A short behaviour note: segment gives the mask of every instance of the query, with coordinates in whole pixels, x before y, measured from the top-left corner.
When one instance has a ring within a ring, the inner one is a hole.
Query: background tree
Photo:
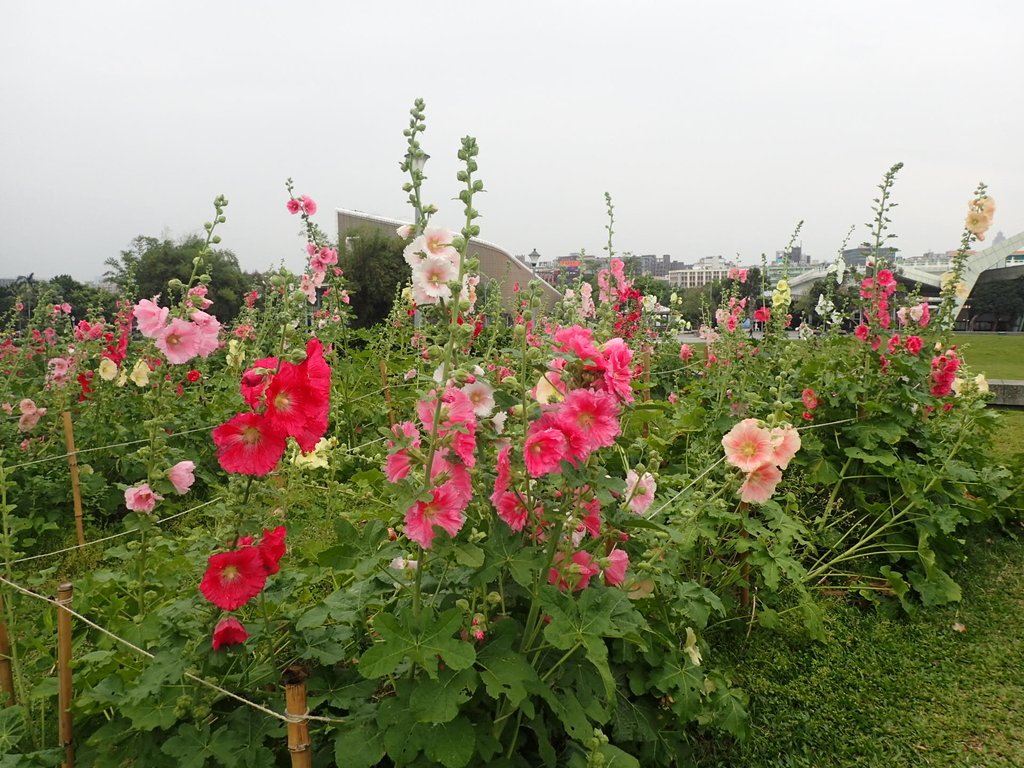
[[[133,240],[130,249],[121,252],[120,257],[109,259],[105,262],[110,269],[104,274],[107,279],[119,286],[125,295],[131,298],[149,298],[158,294],[167,295],[169,280],[176,279],[187,282],[192,274],[195,259],[203,248],[205,239],[193,233],[176,243],[168,239],[161,241],[155,238],[140,235]],[[229,322],[237,316],[249,287],[249,279],[241,270],[236,256],[230,250],[214,249],[205,254],[202,273],[210,275],[208,298],[215,302],[207,311],[223,322]]]
[[[391,310],[397,288],[409,282],[412,273],[403,256],[405,241],[401,238],[370,227],[357,227],[346,231],[346,236],[339,249],[339,263],[345,273],[351,298],[351,305],[355,318],[353,325],[357,327],[367,327],[383,321]]]
[[[72,316],[76,321],[85,319],[91,314],[99,313],[109,319],[113,318],[116,312],[117,295],[101,287],[84,284],[77,281],[69,275],[63,274],[50,279],[49,285],[53,290],[53,303],[60,303],[66,302],[72,306]]]
[[[992,330],[998,330],[1001,322],[1005,321],[1008,325],[1008,330],[1015,330],[1018,326],[1019,319],[1024,310],[1024,276],[1013,280],[994,280],[976,285],[970,299],[971,316],[970,327],[973,331],[976,322],[985,315],[991,315],[994,319]]]

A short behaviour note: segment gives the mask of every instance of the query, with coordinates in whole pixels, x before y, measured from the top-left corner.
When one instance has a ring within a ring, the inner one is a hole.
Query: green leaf
[[[359,725],[354,727],[348,726],[342,726],[337,732],[334,745],[335,751],[336,764],[348,768],[371,768],[379,763],[383,759],[385,752],[383,741],[383,732],[376,726]]]
[[[212,733],[209,724],[182,723],[173,735],[161,745],[161,752],[177,759],[181,768],[203,768],[209,759],[214,759],[219,766],[234,766],[238,764],[240,756],[251,746],[227,725],[222,726]]]
[[[478,664],[481,668],[480,675],[488,695],[496,701],[502,695],[507,696],[511,705],[517,708],[527,695],[527,684],[540,682],[533,666],[529,663],[524,655],[510,649],[495,652],[488,647],[483,650],[478,658]]]
[[[0,755],[4,755],[14,753],[27,732],[25,718],[25,709],[21,706],[15,705],[0,709]]]
[[[459,609],[453,608],[441,615],[437,621],[422,629],[402,625],[392,614],[379,614],[374,620],[374,628],[381,636],[382,640],[364,653],[359,663],[359,672],[368,678],[391,675],[407,657],[425,669],[432,679],[437,679],[438,656],[450,667],[456,670],[466,669],[474,663],[476,655],[472,645],[451,636],[462,627],[463,614]]]
[[[640,768],[640,763],[636,758],[619,748],[611,744],[601,744],[595,752],[604,758],[603,764],[604,768]]]
[[[437,680],[424,680],[418,681],[409,699],[410,708],[420,722],[440,724],[452,721],[459,714],[459,706],[470,699],[477,686],[477,677],[475,671],[470,668],[456,672],[450,669],[441,671]]]
[[[894,466],[899,460],[898,456],[890,451],[880,451],[869,453],[859,447],[853,446],[844,449],[846,455],[852,458],[859,459],[869,464],[881,464],[884,466]]]
[[[461,565],[471,568],[478,568],[484,564],[484,552],[480,547],[468,542],[459,542],[455,544],[456,557],[456,561]]]
[[[451,722],[430,728],[425,748],[425,753],[428,758],[449,768],[463,768],[468,765],[475,751],[475,735],[472,723],[466,717],[459,717]]]

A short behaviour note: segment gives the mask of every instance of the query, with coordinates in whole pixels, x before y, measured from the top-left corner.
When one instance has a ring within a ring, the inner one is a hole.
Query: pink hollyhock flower
[[[863,324],[859,324],[855,330],[854,335],[861,341],[866,341],[868,337],[869,333],[869,327]]]
[[[412,269],[412,282],[413,298],[417,305],[430,304],[450,300],[452,296],[450,283],[458,278],[458,266],[452,263],[448,258],[436,256],[429,256],[420,260]]]
[[[430,549],[435,535],[434,527],[438,526],[454,538],[465,522],[460,507],[461,502],[455,490],[447,484],[433,490],[430,500],[426,502],[420,501],[408,509],[405,515],[405,535],[425,549]]]
[[[292,198],[287,201],[286,206],[288,212],[292,214],[296,214],[300,212],[301,208],[301,204],[299,200]]]
[[[930,321],[930,310],[927,302],[922,302],[921,304],[911,309],[910,315],[918,324],[922,328],[927,327]],[[915,317],[915,311],[919,316]]]
[[[415,230],[413,225],[405,224],[398,227],[396,231],[397,236],[406,239],[410,237],[414,234]]]
[[[9,402],[5,402],[0,405],[0,410],[3,410],[4,413],[8,415],[13,415],[14,406]],[[35,410],[35,406],[33,402],[32,405],[33,412]],[[32,402],[30,400],[27,402]]]
[[[205,598],[225,611],[236,610],[261,592],[267,580],[268,574],[262,553],[257,547],[245,546],[240,549],[216,554],[208,558],[208,566],[199,588]]]
[[[899,334],[893,334],[890,338],[887,344],[887,350],[890,355],[895,354],[901,345],[901,339]]]
[[[217,318],[201,310],[196,310],[191,314],[191,319],[197,330],[197,352],[199,356],[206,358],[220,347],[218,336],[221,326]]]
[[[164,498],[153,491],[147,483],[146,483],[126,489],[124,493],[125,503],[127,508],[132,511],[148,513],[153,511],[157,501],[162,500]]]
[[[904,346],[909,353],[915,356],[919,354],[923,346],[923,341],[919,336],[911,335],[906,338],[904,342]]]
[[[45,415],[47,408],[39,408],[29,413],[23,413],[20,417],[18,423],[18,429],[22,432],[28,432],[35,428],[41,417]]]
[[[429,256],[443,257],[457,264],[458,252],[452,244],[455,233],[443,228],[427,227],[421,237],[422,250]]]
[[[770,431],[761,427],[757,419],[747,418],[735,425],[722,439],[722,444],[725,450],[727,462],[746,472],[750,472],[762,465],[771,461],[773,457],[773,450],[772,439]]]
[[[139,331],[145,338],[156,338],[166,324],[169,312],[168,308],[158,306],[154,301],[143,299],[138,302],[133,311],[134,316],[137,321]]]
[[[465,392],[455,387],[449,386],[442,395],[442,405],[440,415],[439,434],[443,435],[445,431],[461,424],[475,424],[475,416],[473,404]],[[428,432],[432,431],[434,415],[436,408],[436,393],[432,391],[428,400],[422,400],[417,403],[417,413],[423,425],[423,429]]]
[[[556,584],[560,590],[570,589],[575,592],[586,588],[589,584],[590,579],[600,573],[600,568],[587,551],[578,551],[571,556],[569,566],[564,565],[564,556],[563,552],[557,552],[554,558],[554,564],[549,573],[548,580],[550,584]]]
[[[274,428],[270,422],[260,414],[250,413],[240,413],[227,422],[215,428],[211,434],[218,451],[218,460],[222,468],[227,472],[263,476],[274,470],[283,455],[286,447],[286,434]]]
[[[62,384],[67,380],[71,365],[68,359],[61,357],[55,357],[48,361],[49,372],[48,377],[50,381],[58,384]]]
[[[409,474],[412,464],[412,460],[406,448],[400,448],[389,453],[385,466],[385,474],[389,482],[395,483],[404,478]],[[409,446],[417,449],[420,445],[420,439],[418,430],[410,420],[391,426],[392,433],[399,439],[406,438],[405,442],[410,441]],[[394,449],[398,443],[390,440],[386,443],[389,449]]]
[[[168,325],[161,330],[156,338],[155,344],[165,355],[171,364],[181,364],[189,361],[199,353],[200,333],[197,326],[180,318],[173,318]]]
[[[781,469],[769,462],[757,467],[752,471],[748,473],[739,490],[741,501],[749,503],[762,504],[768,501],[774,493],[776,487],[782,476]]]
[[[645,513],[653,502],[657,487],[653,475],[645,472],[641,477],[635,470],[629,469],[626,475],[626,497],[628,505],[635,514],[641,515]]]
[[[279,563],[286,551],[286,530],[284,526],[278,526],[272,530],[264,529],[260,544],[256,546],[261,555],[268,574],[276,574],[280,570]]]
[[[738,326],[738,322],[737,318],[733,315],[729,315],[726,319],[725,323],[726,327],[729,332],[734,332]]]
[[[317,205],[313,199],[306,195],[302,195],[300,198],[301,208],[306,215],[314,215],[317,211]]]
[[[798,431],[790,426],[781,428],[773,428],[771,432],[772,452],[772,461],[781,469],[786,469],[789,463],[801,447],[801,441]]]
[[[36,414],[37,407],[33,400],[26,397],[19,402],[19,410],[21,414],[28,415]]]
[[[624,581],[629,562],[629,558],[628,553],[623,550],[617,549],[613,549],[604,560],[604,567],[603,574],[606,584],[610,586],[615,586],[620,584]]]
[[[504,491],[491,498],[499,517],[514,531],[518,532],[523,529],[528,519],[529,512],[519,495],[511,491]]]
[[[692,349],[690,345],[683,343],[680,348],[679,356],[683,361],[687,361],[691,359],[694,354]]]
[[[819,404],[815,391],[811,388],[805,388],[802,393],[802,400],[805,406],[809,410],[814,410]]]
[[[559,352],[571,352],[581,360],[589,360],[596,359],[601,355],[593,342],[593,333],[591,329],[582,327],[577,324],[569,327],[560,329],[554,334],[553,339],[555,347]]]
[[[532,477],[539,477],[543,475],[560,472],[561,459],[566,458],[568,446],[565,436],[561,430],[549,428],[540,430],[529,435],[524,444],[524,458],[527,470]]]
[[[633,397],[631,387],[631,380],[634,372],[631,366],[633,352],[621,338],[611,338],[602,347],[603,359],[599,360],[597,367],[603,374],[604,389],[616,395],[625,402],[633,402]]]
[[[472,404],[475,415],[480,418],[487,418],[492,414],[495,407],[494,392],[493,387],[482,379],[478,379],[474,382],[463,386],[462,390]]]
[[[222,647],[240,644],[245,642],[249,636],[248,632],[239,620],[233,617],[229,617],[219,621],[214,630],[212,637],[212,647],[214,651],[218,651]]]
[[[767,306],[763,306],[754,311],[754,320],[757,322],[766,323],[770,321],[771,311]]]
[[[880,270],[877,274],[877,282],[878,286],[884,289],[895,287],[896,283],[892,272],[888,270]]]
[[[177,463],[167,471],[167,475],[177,494],[184,494],[188,492],[194,483],[195,479],[194,473],[195,463],[189,460],[185,460]]]

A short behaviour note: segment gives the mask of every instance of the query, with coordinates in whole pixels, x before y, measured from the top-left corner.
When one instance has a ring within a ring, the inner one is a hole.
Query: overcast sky
[[[816,259],[832,258],[852,224],[854,245],[866,239],[872,199],[884,171],[898,160],[906,163],[896,186],[893,228],[906,255],[955,248],[974,185],[985,180],[999,207],[993,229],[1012,235],[1024,229],[1024,44],[1024,4],[1017,0],[846,3],[530,0],[503,2],[348,1],[279,3],[177,0],[161,2],[4,2],[0,28],[0,276],[69,274],[90,280],[138,234],[179,237],[200,230],[220,192],[230,198],[222,245],[235,251],[243,268],[301,267],[304,242],[285,208],[287,176],[320,204],[319,223],[333,236],[335,207],[410,218],[399,169],[409,108],[418,95],[427,101],[427,200],[439,206],[436,223],[460,227],[456,156],[460,137],[469,133],[479,141],[481,236],[517,254],[536,248],[546,259],[579,249],[599,254],[605,241],[605,190],[614,196],[616,251],[668,254],[682,261],[719,253],[749,263],[784,247],[797,220],[805,220],[801,243]]]

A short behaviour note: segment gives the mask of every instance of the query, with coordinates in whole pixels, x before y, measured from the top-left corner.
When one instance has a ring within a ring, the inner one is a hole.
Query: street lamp
[[[541,257],[535,248],[531,252],[527,257],[530,263],[531,267],[531,273],[532,279],[536,279],[536,267],[539,262]]]

